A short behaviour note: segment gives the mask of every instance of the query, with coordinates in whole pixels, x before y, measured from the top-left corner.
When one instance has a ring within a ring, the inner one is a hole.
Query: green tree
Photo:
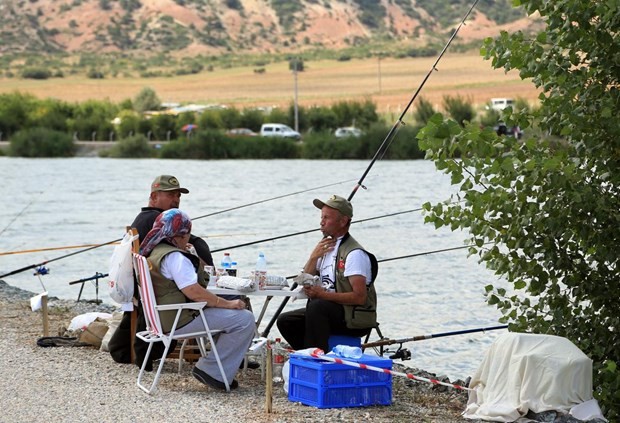
[[[153,89],[149,87],[145,87],[139,92],[133,101],[134,110],[139,113],[143,113],[148,110],[158,110],[161,106],[161,102],[156,93]]]
[[[29,127],[31,123],[30,118],[30,111],[36,103],[35,97],[29,94],[14,92],[15,93],[3,94],[0,95],[0,130],[3,134],[3,139],[7,139],[12,134],[20,129]]]
[[[448,114],[462,126],[464,126],[466,122],[472,122],[475,116],[475,111],[471,103],[464,99],[459,95],[453,96],[448,95],[443,97],[444,108]]]
[[[155,115],[151,120],[153,125],[154,139],[159,140],[177,139],[176,124],[176,118],[174,115],[164,114]]]
[[[107,140],[110,134],[114,129],[112,122],[118,112],[118,107],[114,104],[108,101],[103,101],[89,100],[77,105],[74,110],[73,117],[68,120],[68,124],[69,130],[75,134],[79,140],[90,140],[94,137],[99,140]]]
[[[256,132],[259,131],[264,120],[264,116],[263,112],[255,108],[247,108],[242,111],[240,118],[239,126],[248,128]]]
[[[468,230],[473,247],[469,251],[507,281],[509,287],[488,285],[486,302],[499,308],[511,330],[550,334],[567,337],[593,360],[595,396],[601,404],[607,420],[617,421],[620,415],[620,374],[617,368],[620,358],[620,317],[618,313],[620,230],[620,126],[617,116],[620,105],[620,39],[618,35],[619,15],[614,2],[520,0],[528,14],[539,13],[547,26],[537,34],[501,33],[498,39],[486,39],[481,53],[497,68],[518,71],[522,78],[531,80],[542,91],[540,107],[532,110],[525,109],[504,114],[510,124],[517,124],[524,128],[534,123],[540,126],[540,133],[554,136],[534,138],[528,135],[523,140],[497,135],[490,129],[471,124],[463,127],[436,114],[419,135],[420,145],[440,170],[450,174],[463,202],[436,205],[426,204],[427,220],[439,227]],[[456,150],[462,151],[462,161],[452,160]]]
[[[413,115],[415,122],[423,125],[427,123],[431,116],[435,114],[435,111],[431,102],[427,100],[423,97],[420,97],[418,102],[416,104],[414,110]]]

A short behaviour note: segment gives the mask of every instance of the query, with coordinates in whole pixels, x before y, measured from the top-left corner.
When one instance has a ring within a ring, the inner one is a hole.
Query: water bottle
[[[237,263],[236,261],[232,261],[231,263],[231,267],[226,271],[228,272],[229,276],[237,276]]]
[[[230,253],[224,253],[224,255],[221,261],[221,267],[226,273],[230,275],[230,271],[232,263],[232,260],[230,256]]]
[[[260,252],[256,263],[255,272],[255,278],[257,279],[257,283],[260,289],[265,289],[267,270],[267,263],[264,254]]]
[[[338,345],[333,348],[332,352],[340,357],[344,358],[359,359],[362,357],[363,353],[360,347],[357,347],[345,345]]]
[[[284,349],[281,342],[281,338],[276,338],[275,342],[272,347],[273,351],[272,369],[273,375],[273,382],[279,383],[283,381],[283,367],[285,359],[284,353]]]

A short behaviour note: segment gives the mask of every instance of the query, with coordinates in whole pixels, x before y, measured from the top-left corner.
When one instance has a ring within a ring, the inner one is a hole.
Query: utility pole
[[[382,93],[381,74],[381,53],[379,53],[377,57],[378,61],[378,89],[380,96]]]
[[[293,71],[294,79],[294,127],[295,131],[299,132],[299,127],[298,104],[298,58],[295,58],[294,61]]]

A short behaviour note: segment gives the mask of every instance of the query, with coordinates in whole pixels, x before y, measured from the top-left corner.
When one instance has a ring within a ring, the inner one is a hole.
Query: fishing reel
[[[398,348],[393,354],[389,355],[389,358],[393,360],[398,359],[402,360],[403,361],[410,360],[412,357],[411,352],[408,348],[403,348],[401,344]],[[390,354],[391,352],[392,351],[386,350],[386,353]]]

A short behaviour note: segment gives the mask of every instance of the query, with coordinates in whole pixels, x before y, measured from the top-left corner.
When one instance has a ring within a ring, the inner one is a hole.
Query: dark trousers
[[[344,309],[342,305],[329,301],[317,299],[307,301],[306,308],[289,311],[281,314],[277,320],[277,325],[280,332],[286,341],[290,344],[293,349],[298,350],[313,347],[321,348],[325,353],[329,352],[328,340],[331,335],[343,335],[359,337],[367,335],[371,329],[351,329],[347,328],[344,316]]]

